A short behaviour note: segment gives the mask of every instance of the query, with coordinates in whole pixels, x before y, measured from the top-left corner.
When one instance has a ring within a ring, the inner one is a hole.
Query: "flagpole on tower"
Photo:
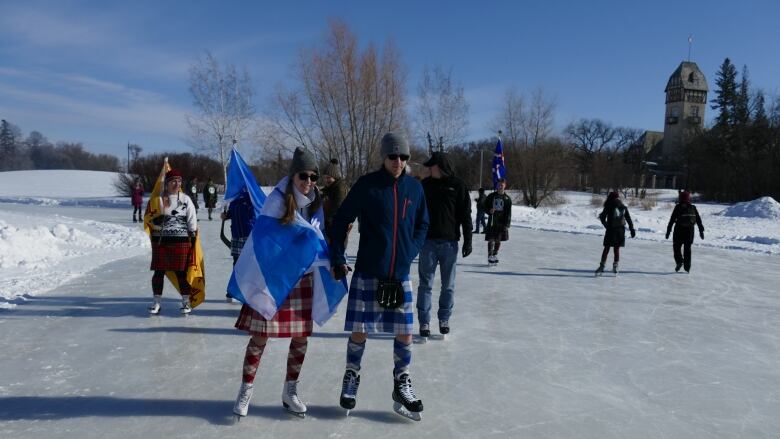
[[[689,34],[688,41],[688,62],[690,62],[691,56],[692,37],[692,34]]]

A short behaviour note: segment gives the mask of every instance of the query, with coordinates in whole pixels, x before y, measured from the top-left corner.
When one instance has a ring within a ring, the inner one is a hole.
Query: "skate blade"
[[[411,412],[404,407],[401,403],[394,402],[393,408],[394,412],[408,419],[415,421],[421,421],[421,412]]]
[[[351,410],[352,409],[346,409],[345,412],[345,417],[349,417]]]
[[[288,404],[283,403],[283,407],[288,414],[295,416],[299,418],[304,419],[306,415],[306,412],[296,412],[291,409]]]
[[[418,344],[427,344],[428,340],[429,337],[427,337],[417,336],[415,342]]]
[[[233,423],[236,424],[240,423],[240,421],[246,416],[244,416],[237,414],[234,413],[233,418]]]

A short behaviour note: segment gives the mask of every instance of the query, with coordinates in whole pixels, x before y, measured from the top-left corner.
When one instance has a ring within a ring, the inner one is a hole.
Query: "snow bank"
[[[73,170],[29,170],[27,171],[18,171],[0,172],[0,197],[76,198],[100,198],[115,197],[122,194],[117,194],[113,184],[119,174],[112,172]]]
[[[759,198],[753,201],[738,203],[725,209],[717,214],[727,217],[756,218],[769,219],[780,219],[780,203],[768,196]]]

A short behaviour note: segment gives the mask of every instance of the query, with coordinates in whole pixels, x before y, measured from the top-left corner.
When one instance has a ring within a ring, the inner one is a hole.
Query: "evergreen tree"
[[[720,110],[716,120],[716,127],[726,128],[733,124],[737,97],[737,85],[736,83],[737,73],[736,69],[728,57],[726,58],[716,74],[716,97],[711,101],[713,110]]]
[[[743,65],[742,75],[739,87],[736,94],[734,114],[734,123],[741,127],[747,126],[750,121],[750,103],[748,71],[747,66]]]
[[[761,128],[765,127],[769,127],[770,123],[769,118],[767,114],[766,109],[765,97],[763,91],[759,90],[756,94],[754,101],[754,106],[753,125]]]
[[[4,118],[0,123],[0,171],[15,169],[13,165],[16,161],[16,153],[15,149],[16,143],[15,137],[10,125]]]

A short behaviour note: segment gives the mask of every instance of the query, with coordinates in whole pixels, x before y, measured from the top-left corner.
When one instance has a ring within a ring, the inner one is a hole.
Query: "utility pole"
[[[127,146],[127,174],[130,174],[130,170],[131,166],[130,161],[130,144],[128,141]]]

